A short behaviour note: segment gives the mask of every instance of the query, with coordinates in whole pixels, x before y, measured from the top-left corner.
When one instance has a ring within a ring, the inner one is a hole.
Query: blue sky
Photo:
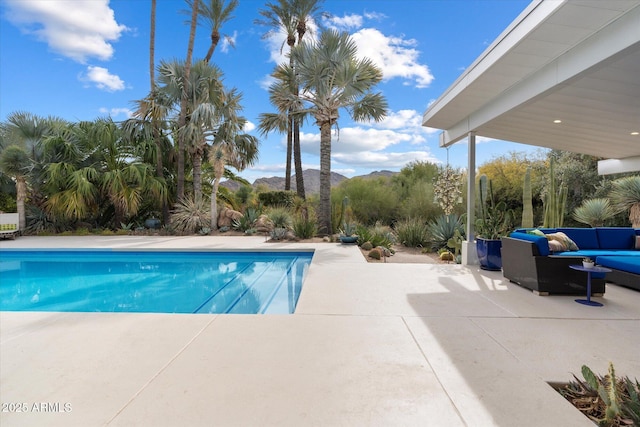
[[[447,163],[447,150],[438,147],[438,131],[421,127],[422,115],[430,103],[441,95],[450,85],[528,5],[528,0],[326,0],[321,4],[331,17],[320,22],[323,26],[348,31],[357,43],[361,55],[369,57],[382,68],[385,78],[378,88],[387,98],[391,111],[383,123],[353,123],[344,111],[339,122],[339,132],[332,136],[332,170],[349,177],[384,169],[398,171],[409,162],[416,160]],[[134,107],[133,101],[144,97],[149,89],[149,0],[2,0],[0,10],[0,121],[13,111],[25,111],[44,116],[57,116],[71,121],[88,120],[109,115],[118,121],[126,119]],[[240,174],[251,181],[262,176],[284,176],[285,158],[285,137],[275,133],[263,138],[254,129],[260,113],[274,111],[268,100],[269,75],[277,63],[286,59],[279,53],[283,38],[263,39],[266,28],[254,24],[267,1],[241,0],[234,16],[221,30],[235,41],[235,49],[221,42],[211,60],[224,71],[226,86],[235,87],[243,93],[244,116],[249,120],[248,130],[260,138],[260,158],[258,164]],[[155,60],[185,58],[189,31],[184,0],[158,0]],[[310,121],[302,130],[303,167],[319,169],[319,129]],[[533,152],[534,148],[519,144],[480,140],[477,149],[478,164],[510,151]],[[194,56],[203,58],[209,46],[209,29],[203,24],[197,28]],[[458,143],[449,149],[449,162],[458,168],[466,165],[466,143]]]

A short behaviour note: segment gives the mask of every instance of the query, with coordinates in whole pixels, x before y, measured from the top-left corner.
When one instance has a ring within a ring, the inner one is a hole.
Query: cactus
[[[507,233],[511,225],[511,211],[507,210],[506,204],[502,201],[496,203],[493,194],[492,183],[485,174],[479,177],[479,214],[475,224],[478,236],[488,240],[498,239]]]
[[[534,226],[533,207],[532,199],[531,182],[531,171],[530,167],[528,167],[525,174],[523,186],[523,205],[522,220],[521,224],[523,228],[531,228]]]
[[[561,227],[563,224],[568,190],[567,190],[566,186],[560,185],[559,190],[557,187],[557,183],[555,178],[554,169],[555,162],[553,158],[551,158],[549,168],[549,187],[544,202],[544,218],[543,227],[548,228],[552,228]]]

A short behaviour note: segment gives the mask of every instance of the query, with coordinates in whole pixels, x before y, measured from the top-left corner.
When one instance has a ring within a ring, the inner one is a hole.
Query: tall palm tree
[[[194,64],[188,79],[184,78],[186,65],[179,61],[161,61],[159,68],[159,82],[163,85],[157,90],[169,99],[178,100],[182,93],[181,82],[185,81],[189,89],[189,96],[185,109],[186,118],[184,126],[177,126],[177,139],[184,141],[185,147],[190,152],[193,168],[194,202],[202,198],[201,176],[202,160],[206,145],[206,141],[223,121],[223,104],[225,96],[222,81],[222,72],[219,68],[204,61],[199,61]]]
[[[273,37],[283,31],[286,35],[285,41],[289,49],[289,54],[296,43],[296,30],[297,20],[295,16],[292,4],[292,0],[279,0],[275,3],[267,2],[266,7],[258,12],[263,17],[255,22],[270,28],[263,36],[265,38]],[[293,146],[293,118],[292,111],[287,111],[287,121],[284,130],[287,134],[286,161],[285,180],[285,190],[290,190],[291,186],[291,173]],[[293,58],[289,55],[289,66],[293,69]],[[293,91],[293,81],[289,90]],[[281,47],[281,53],[284,46],[284,42]],[[279,109],[280,105],[274,105]],[[273,127],[269,130],[277,130]],[[276,129],[282,132],[282,128]]]
[[[317,22],[319,21],[317,18],[321,11],[320,7],[323,0],[291,0],[294,13],[296,17],[296,30],[298,37],[298,45],[302,43],[304,35],[308,32],[308,22],[313,19]],[[293,116],[293,147],[296,183],[297,194],[304,200],[306,196],[305,193],[301,158],[300,135],[300,125],[305,115],[297,115]],[[299,92],[299,88],[296,81],[294,88],[294,94],[297,96]]]
[[[296,70],[301,86],[300,98],[305,104],[304,108],[315,120],[320,129],[321,136],[320,149],[320,203],[318,215],[320,232],[332,233],[330,192],[331,150],[331,129],[338,122],[340,109],[346,108],[354,120],[359,121],[371,120],[380,121],[387,115],[387,102],[381,93],[372,93],[371,89],[382,80],[382,72],[369,58],[357,59],[357,46],[348,34],[329,30],[322,33],[318,41],[313,43],[304,43],[295,47],[292,53],[296,66]]]
[[[231,0],[225,5],[225,0],[201,0],[198,6],[198,15],[206,21],[211,29],[211,43],[207,53],[204,59],[205,62],[209,62],[221,38],[220,30],[222,25],[233,18],[232,14],[239,4],[238,0]],[[233,46],[233,41],[229,36],[225,35],[229,44]],[[189,6],[193,7],[193,0],[186,0]]]
[[[31,163],[28,153],[21,146],[15,145],[10,145],[2,150],[0,157],[0,171],[1,171],[15,181],[16,189],[16,205],[19,218],[19,229],[23,231],[26,227],[26,220],[25,201],[27,197],[27,178],[29,174]]]
[[[182,128],[185,126],[187,117],[188,89],[187,83],[190,75],[197,20],[199,4],[199,0],[193,0],[190,4],[192,10],[190,28],[190,33],[188,45],[183,78],[181,84],[181,95],[180,112],[178,122],[178,127]],[[185,157],[185,141],[183,136],[179,133],[178,138],[178,146],[177,197],[179,200],[184,198],[184,179]]]

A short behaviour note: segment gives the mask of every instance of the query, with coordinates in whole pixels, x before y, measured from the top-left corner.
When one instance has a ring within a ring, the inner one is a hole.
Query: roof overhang
[[[430,105],[423,117],[423,125],[443,130],[439,145],[446,147],[464,138],[471,132],[483,137],[587,154],[608,159],[619,159],[627,170],[640,170],[640,135],[634,134],[640,131],[640,3],[636,0],[534,0],[520,15],[448,89],[442,96]],[[611,163],[607,169],[611,174]]]

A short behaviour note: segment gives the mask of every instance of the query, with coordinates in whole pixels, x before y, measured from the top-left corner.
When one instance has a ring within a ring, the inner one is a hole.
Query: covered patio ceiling
[[[472,132],[479,136],[580,153],[616,160],[605,161],[603,173],[640,170],[640,36],[640,0],[534,0],[520,15],[451,86],[442,96],[430,105],[423,117],[423,125],[443,130],[439,145],[446,147],[465,138]]]

